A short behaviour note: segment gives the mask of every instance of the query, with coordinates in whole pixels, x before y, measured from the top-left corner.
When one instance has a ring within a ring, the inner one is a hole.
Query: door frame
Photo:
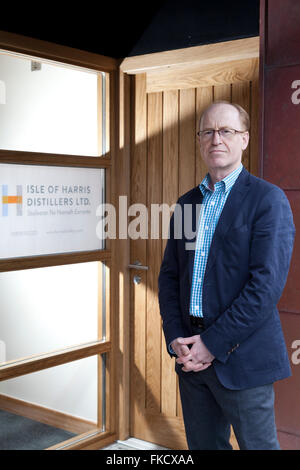
[[[134,99],[134,78],[143,73],[146,79],[146,93],[157,92],[173,89],[181,89],[219,84],[218,75],[221,66],[228,75],[228,83],[232,82],[232,76],[241,81],[250,81],[254,79],[258,88],[259,82],[258,78],[259,70],[259,37],[248,38],[212,44],[125,58],[120,64],[119,75],[119,150],[118,171],[116,175],[116,182],[120,194],[127,195],[130,199],[130,163],[134,150],[135,142],[133,137],[134,127],[132,103]],[[129,240],[118,240],[120,257],[118,268],[123,277],[119,288],[119,309],[118,313],[119,323],[119,343],[117,347],[120,355],[117,364],[117,372],[119,379],[119,393],[117,393],[119,414],[118,434],[120,440],[130,437],[130,395],[135,392],[130,389],[130,346],[134,338],[130,337],[131,309],[129,294],[130,290],[130,273],[127,265],[135,261],[130,259],[130,245]],[[251,173],[260,176],[259,158],[252,163]],[[258,109],[251,109],[252,113],[256,116],[258,123],[259,113]],[[255,129],[253,139],[258,142],[258,131]]]

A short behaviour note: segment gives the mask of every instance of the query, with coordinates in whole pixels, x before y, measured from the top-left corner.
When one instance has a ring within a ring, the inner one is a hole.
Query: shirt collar
[[[215,189],[220,189],[224,191],[226,193],[231,190],[232,187],[236,181],[239,175],[243,168],[243,167],[242,163],[240,166],[220,181],[215,184]],[[208,172],[205,177],[199,185],[199,187],[203,195],[207,190],[211,191],[209,184],[210,184],[210,176]]]

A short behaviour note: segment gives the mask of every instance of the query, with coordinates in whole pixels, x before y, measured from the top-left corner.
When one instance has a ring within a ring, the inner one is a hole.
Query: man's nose
[[[221,139],[218,131],[216,129],[213,134],[212,141],[213,144],[216,145],[217,145],[222,142],[222,139]]]

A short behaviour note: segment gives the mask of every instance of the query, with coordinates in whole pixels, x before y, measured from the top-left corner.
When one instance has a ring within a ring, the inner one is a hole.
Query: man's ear
[[[245,150],[247,148],[249,141],[249,133],[248,131],[242,134],[242,150]]]

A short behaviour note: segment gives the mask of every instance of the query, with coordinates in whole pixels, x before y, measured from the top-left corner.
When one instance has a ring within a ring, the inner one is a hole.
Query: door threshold
[[[110,445],[99,450],[167,450],[167,448],[149,442],[134,438],[129,438],[123,441],[119,440],[118,440],[113,443]]]

